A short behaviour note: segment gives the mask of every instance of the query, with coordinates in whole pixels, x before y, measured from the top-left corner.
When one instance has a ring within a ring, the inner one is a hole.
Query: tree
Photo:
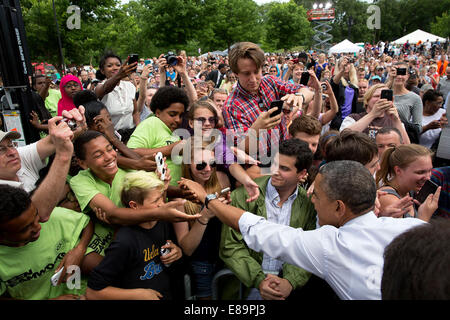
[[[288,49],[301,44],[306,44],[313,35],[313,31],[307,18],[306,11],[302,6],[299,6],[293,1],[285,3],[273,3],[269,8],[266,19],[266,42],[276,49]]]
[[[444,13],[440,17],[436,17],[436,22],[432,23],[431,26],[431,31],[432,33],[440,36],[445,38],[450,37],[450,11],[448,11]]]
[[[263,27],[259,22],[259,9],[257,4],[252,0],[206,0],[201,2],[203,10],[201,14],[202,28],[199,28],[196,35],[198,40],[203,44],[212,49],[225,48],[229,48],[235,43],[241,41],[249,41],[257,43],[261,40],[262,29]]]

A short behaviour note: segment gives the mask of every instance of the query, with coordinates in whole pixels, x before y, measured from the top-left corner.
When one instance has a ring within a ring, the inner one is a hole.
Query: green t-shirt
[[[52,117],[58,116],[57,115],[57,109],[58,103],[61,98],[61,92],[58,90],[53,89],[49,89],[48,94],[49,92],[49,94],[45,100],[45,106],[49,111]]]
[[[40,237],[35,241],[27,244],[21,247],[12,247],[0,245],[0,295],[3,295],[7,291],[12,298],[31,300],[38,300],[54,298],[64,294],[84,294],[87,286],[87,279],[81,276],[80,288],[69,289],[67,285],[63,283],[55,287],[51,285],[50,279],[66,253],[72,249],[78,244],[82,232],[89,222],[89,217],[81,213],[60,207],[56,207],[53,211],[48,221],[41,224]]]
[[[76,197],[83,212],[87,213],[91,210],[89,206],[90,201],[98,194],[101,193],[111,200],[117,207],[123,207],[120,199],[120,195],[122,187],[123,177],[129,172],[119,168],[113,180],[111,186],[94,175],[90,169],[80,171],[78,174],[70,179],[70,186]],[[113,238],[114,230],[111,226],[103,223],[95,219],[94,228],[94,234],[86,252],[88,254],[94,252],[104,256],[104,251],[110,244]]]
[[[143,121],[136,127],[127,144],[128,148],[146,148],[153,149],[167,146],[180,140],[178,136],[174,135],[167,125],[156,116],[150,116]],[[176,157],[180,159],[173,159],[167,157],[167,165],[170,170],[171,180],[170,184],[176,186],[181,177],[181,166],[173,162],[173,160],[177,160],[177,163],[181,163],[181,157]]]

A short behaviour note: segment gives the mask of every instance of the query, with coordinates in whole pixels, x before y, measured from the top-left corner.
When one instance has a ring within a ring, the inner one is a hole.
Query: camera
[[[327,90],[327,84],[326,83],[322,83],[321,86],[322,90],[325,91]]]
[[[66,122],[69,127],[72,131],[75,131],[77,128],[77,124],[74,120],[66,118],[65,117],[62,121]]]
[[[177,65],[178,61],[178,59],[176,55],[173,52],[169,51],[164,57],[166,60],[168,65],[172,65],[173,66]]]
[[[352,64],[353,62],[354,64],[354,59],[352,58],[348,58],[348,63]]]

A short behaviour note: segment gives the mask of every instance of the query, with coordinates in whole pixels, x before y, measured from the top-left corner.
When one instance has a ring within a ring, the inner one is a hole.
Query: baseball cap
[[[0,130],[0,144],[5,138],[9,138],[13,140],[18,139],[22,136],[21,135],[20,133],[16,131],[12,131],[6,132]]]
[[[374,76],[370,79],[374,80],[378,80],[381,81],[381,77],[378,76]]]

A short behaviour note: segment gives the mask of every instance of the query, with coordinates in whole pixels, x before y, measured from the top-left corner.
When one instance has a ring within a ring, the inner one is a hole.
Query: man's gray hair
[[[322,166],[319,170],[322,178],[320,186],[330,200],[341,200],[356,215],[365,213],[374,208],[377,188],[373,177],[369,170],[360,163],[355,161],[345,160],[340,161],[332,161]]]

